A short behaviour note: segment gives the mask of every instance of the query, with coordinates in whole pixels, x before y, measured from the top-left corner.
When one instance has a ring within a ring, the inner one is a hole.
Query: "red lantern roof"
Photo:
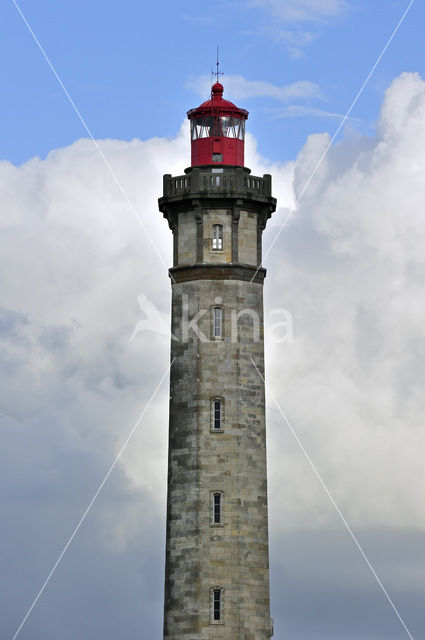
[[[239,109],[236,105],[229,101],[223,99],[223,95],[224,89],[221,83],[217,82],[212,86],[211,93],[211,98],[203,103],[197,108],[189,110],[187,114],[190,119],[195,115],[202,114],[210,114],[214,109],[218,109],[224,113],[236,113],[247,119],[248,117],[248,112],[244,109]]]
[[[248,117],[248,111],[239,108],[231,102],[223,99],[223,85],[217,81],[212,87],[210,99],[201,104],[198,108],[189,110],[187,114],[191,124],[192,166],[207,165],[229,165],[244,166],[244,152],[245,122]]]

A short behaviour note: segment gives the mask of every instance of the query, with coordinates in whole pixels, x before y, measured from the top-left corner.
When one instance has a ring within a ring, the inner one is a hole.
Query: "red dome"
[[[189,110],[187,114],[191,122],[192,158],[192,166],[211,164],[244,165],[244,143],[245,121],[248,117],[248,111],[239,108],[231,102],[223,99],[223,85],[217,81],[211,88],[211,98],[203,103],[197,108]]]
[[[222,84],[218,82],[214,84],[211,90],[212,94],[223,93],[224,89]]]
[[[211,98],[203,103],[197,108],[192,109],[187,112],[189,119],[197,115],[202,115],[214,109],[218,109],[227,115],[229,112],[245,119],[248,119],[248,113],[245,109],[240,109],[232,102],[223,99],[223,95],[224,89],[222,84],[217,82],[211,87]]]

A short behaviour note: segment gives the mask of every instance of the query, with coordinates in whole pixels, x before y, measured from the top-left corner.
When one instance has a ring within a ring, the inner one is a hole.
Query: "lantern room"
[[[189,110],[187,114],[191,125],[191,166],[208,165],[227,165],[244,166],[244,154],[245,122],[248,117],[248,112],[237,107],[229,101],[223,99],[223,85],[217,81],[212,87],[210,100],[206,101],[197,108]]]

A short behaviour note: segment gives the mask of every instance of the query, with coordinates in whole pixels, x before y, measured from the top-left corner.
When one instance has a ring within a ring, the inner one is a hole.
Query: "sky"
[[[226,98],[249,110],[246,162],[256,176],[271,172],[278,207],[264,234],[267,401],[270,532],[271,606],[277,640],[394,640],[423,637],[425,577],[424,362],[425,123],[424,6],[415,2],[328,151],[329,143],[408,5],[405,0],[251,0],[201,5],[194,2],[173,3],[49,2],[18,4],[95,140],[90,137],[12,1],[0,7],[2,82],[0,157],[0,397],[0,493],[1,509],[0,638],[12,638],[80,519],[155,390],[160,385],[127,446],[17,637],[24,639],[160,638],[162,629],[168,403],[167,379],[159,385],[169,362],[169,345],[171,234],[156,207],[164,173],[181,174],[190,161],[186,111],[207,98],[218,43]],[[281,414],[286,415],[409,631],[401,623]],[[276,338],[276,316],[286,309],[294,321],[291,341]]]

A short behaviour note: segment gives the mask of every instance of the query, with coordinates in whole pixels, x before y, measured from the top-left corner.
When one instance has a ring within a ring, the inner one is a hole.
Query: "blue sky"
[[[178,174],[189,164],[190,150],[185,113],[208,97],[209,75],[219,43],[226,97],[248,110],[247,164],[259,175],[271,171],[278,207],[264,234],[267,389],[281,404],[416,640],[424,635],[425,555],[424,379],[425,274],[425,135],[424,2],[416,1],[332,147],[280,236],[278,230],[408,4],[407,0],[246,0],[233,2],[126,2],[21,0],[21,8],[119,180],[134,210],[127,204],[11,1],[0,7],[0,53],[3,59],[0,152],[0,427],[3,441],[0,450],[0,637],[11,638],[169,363],[170,286],[167,271],[172,255],[172,236],[157,207],[164,172]],[[162,626],[167,447],[168,389],[165,381],[19,636],[19,640],[115,640],[124,633],[128,640],[160,638]],[[408,637],[268,395],[267,413],[270,514],[271,603],[277,640],[400,640]],[[284,309],[293,317],[293,341],[277,344],[273,337],[273,314]],[[143,221],[159,252],[154,251],[136,217]],[[144,328],[131,339],[141,320]]]
[[[197,105],[203,95],[188,86],[190,80],[209,73],[214,62],[216,45],[220,46],[224,86],[228,75],[240,75],[249,81],[259,81],[281,86],[303,81],[317,84],[316,94],[282,102],[267,95],[238,99],[238,103],[250,111],[249,129],[258,139],[260,153],[273,160],[293,159],[309,133],[336,129],[339,117],[321,116],[320,112],[344,115],[407,4],[404,0],[349,1],[329,0],[284,3],[277,0],[218,2],[201,7],[198,2],[118,3],[91,1],[58,2],[42,0],[36,3],[23,1],[20,6],[95,137],[126,139],[175,135],[188,109]],[[18,164],[35,155],[43,157],[53,148],[66,145],[86,134],[31,37],[12,2],[2,4],[0,52],[4,61],[2,78],[3,94],[1,109],[3,132],[0,143],[0,157]],[[424,71],[424,58],[421,53],[425,12],[423,4],[417,1],[352,113],[359,121],[354,125],[365,132],[371,132],[385,90],[393,78],[403,71]],[[308,111],[291,118],[286,107],[295,105]],[[309,114],[308,109],[318,110],[317,116]],[[290,7],[284,13],[280,5]]]

